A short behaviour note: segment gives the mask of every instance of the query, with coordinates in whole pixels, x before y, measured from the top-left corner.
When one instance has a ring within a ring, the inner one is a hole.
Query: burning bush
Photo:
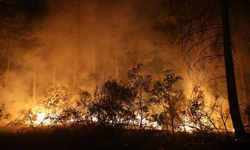
[[[4,125],[6,122],[6,120],[10,118],[10,114],[7,112],[6,107],[4,103],[3,102],[0,106],[0,121],[2,124],[0,125]]]
[[[130,121],[134,120],[135,119],[135,115],[134,113],[131,109],[130,105],[134,99],[134,97],[133,93],[129,87],[126,87],[119,83],[113,80],[113,81],[109,80],[96,93],[95,97],[96,101],[94,101],[91,105],[89,109],[89,115],[93,116],[93,117],[97,118],[98,122],[99,125],[106,126],[115,126],[126,125],[130,123]]]
[[[72,127],[77,127],[84,128],[88,126],[107,128],[121,129],[139,129],[139,131],[151,128],[154,129],[166,130],[172,138],[175,136],[175,132],[190,132],[195,131],[205,133],[217,131],[219,134],[225,131],[229,134],[227,127],[227,121],[230,116],[227,112],[222,110],[222,104],[218,103],[219,96],[215,96],[215,102],[208,106],[205,105],[205,95],[199,86],[194,85],[191,95],[187,99],[182,88],[175,86],[182,80],[181,76],[173,74],[171,70],[165,70],[165,76],[162,81],[158,81],[153,84],[151,75],[141,75],[139,72],[142,64],[139,64],[128,73],[129,84],[123,84],[117,80],[111,79],[97,86],[95,90],[92,94],[85,90],[79,90],[78,96],[73,96],[69,87],[52,85],[46,92],[43,98],[41,98],[37,104],[27,110],[22,110],[17,118],[12,124],[27,124],[35,128],[44,126],[53,127],[62,127],[65,129]],[[5,110],[4,104],[1,110]],[[3,119],[4,113],[1,114]]]
[[[181,119],[181,114],[183,111],[183,105],[185,101],[184,95],[183,94],[183,90],[180,88],[174,89],[174,84],[180,80],[182,80],[182,77],[174,74],[175,73],[171,73],[171,70],[166,70],[165,73],[165,77],[162,82],[156,82],[152,91],[152,97],[150,100],[150,102],[157,106],[159,108],[158,113],[154,114],[153,117],[158,123],[164,127],[167,131],[171,130],[173,135],[175,131],[180,123]]]

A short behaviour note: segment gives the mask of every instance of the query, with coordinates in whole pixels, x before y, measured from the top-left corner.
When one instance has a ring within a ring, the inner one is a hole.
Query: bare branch
[[[193,35],[194,34],[205,31],[210,30],[221,28],[221,26],[217,27],[207,28],[203,29],[202,27],[199,28],[201,29],[194,32],[188,32],[183,36],[182,37],[181,41],[182,40],[184,40],[184,39],[189,37]],[[198,29],[198,28],[197,27],[197,29]]]
[[[194,28],[193,28],[186,32],[186,33],[190,33],[190,32],[198,29],[203,28],[214,26],[222,26],[222,24],[211,24],[209,25],[205,25]]]
[[[195,47],[209,39],[211,39],[218,36],[221,36],[223,34],[217,34],[213,36],[211,36],[209,37],[199,42],[198,42],[189,49],[186,54],[187,54]]]
[[[250,34],[246,31],[238,26],[234,26],[230,25],[230,27],[238,28],[238,29],[247,35],[250,40]]]
[[[192,18],[192,17],[185,20],[187,21],[183,22],[185,25],[186,23],[186,25],[195,20],[197,20],[207,15],[208,15],[208,17],[212,15],[221,15],[221,13],[216,13],[218,12],[212,13],[214,12],[210,13],[204,13],[198,16],[196,16]],[[206,20],[206,19],[205,18],[205,20]]]
[[[211,58],[209,59],[211,59],[215,57],[215,58],[222,57],[224,56],[222,55],[211,55],[209,56],[205,56],[197,60],[192,66],[191,68],[190,66],[190,70],[194,70],[193,69],[197,63],[205,59]]]
[[[211,79],[208,81],[206,82],[208,83],[214,80],[221,79],[222,78],[226,78],[226,76],[221,76],[223,77],[218,77]]]
[[[206,49],[212,46],[219,45],[223,45],[223,43],[214,43],[212,44],[211,44],[205,47],[202,51],[199,56],[201,56],[203,52],[205,52]]]

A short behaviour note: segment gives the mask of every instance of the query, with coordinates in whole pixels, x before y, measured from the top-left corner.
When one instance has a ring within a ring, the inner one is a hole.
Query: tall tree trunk
[[[223,36],[224,54],[226,70],[227,85],[228,95],[229,104],[231,117],[232,118],[233,126],[235,130],[235,133],[236,137],[240,138],[246,134],[246,133],[244,129],[240,114],[239,109],[237,94],[235,79],[233,63],[231,47],[230,30],[229,22],[228,9],[228,1],[226,0],[220,0],[221,5],[222,19]]]
[[[6,90],[8,86],[8,82],[9,74],[10,67],[11,55],[10,57],[11,53],[11,44],[12,40],[11,42],[12,36],[12,28],[10,28],[9,39],[8,40],[8,44],[7,51],[8,49],[7,54],[7,64],[5,76],[5,82],[4,80],[5,84],[4,82],[5,86],[5,88]]]
[[[36,66],[34,66],[33,71],[33,102],[32,103],[36,102],[36,83],[37,85],[36,76],[37,76],[36,73]]]

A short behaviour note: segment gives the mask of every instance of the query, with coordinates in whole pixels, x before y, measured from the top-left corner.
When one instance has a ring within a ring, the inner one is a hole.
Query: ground
[[[75,150],[79,149],[90,150],[108,149],[135,150],[141,149],[144,150],[165,150],[170,149],[187,150],[191,150],[195,149],[199,150],[230,149],[232,150],[245,149],[250,146],[250,140],[235,140],[232,135],[229,138],[224,134],[220,136],[215,133],[200,133],[196,132],[190,133],[175,133],[175,138],[172,138],[166,131],[156,130],[123,130],[112,128],[94,127],[96,128],[84,126],[85,127],[76,127],[67,129],[58,127],[52,128],[45,127],[41,128],[21,127],[4,127],[0,128],[0,150],[70,150]]]

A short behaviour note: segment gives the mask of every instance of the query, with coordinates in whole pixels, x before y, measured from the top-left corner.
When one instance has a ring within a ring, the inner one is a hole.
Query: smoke
[[[11,113],[15,114],[22,109],[28,108],[35,104],[44,94],[50,84],[63,85],[74,87],[73,89],[77,89],[81,88],[91,91],[95,85],[95,76],[99,76],[100,81],[112,77],[126,82],[126,73],[138,63],[143,63],[143,73],[152,75],[155,81],[163,78],[163,69],[173,69],[174,72],[182,76],[184,80],[181,84],[185,89],[191,91],[192,84],[189,80],[179,51],[176,46],[171,44],[161,28],[161,26],[157,19],[161,12],[160,5],[160,1],[150,0],[144,1],[136,0],[130,0],[126,1],[120,0],[115,1],[103,0],[65,1],[51,0],[42,3],[38,5],[33,3],[27,6],[35,5],[39,8],[39,12],[30,8],[21,29],[17,27],[15,33],[9,31],[7,35],[13,34],[10,43],[11,47],[6,46],[5,48],[10,50],[10,66],[9,70],[6,69],[8,64],[8,53],[3,56],[5,65],[0,66],[3,74],[1,91],[2,97],[1,102],[5,103]],[[22,36],[17,34],[22,32]],[[5,81],[8,83],[6,86]]]

